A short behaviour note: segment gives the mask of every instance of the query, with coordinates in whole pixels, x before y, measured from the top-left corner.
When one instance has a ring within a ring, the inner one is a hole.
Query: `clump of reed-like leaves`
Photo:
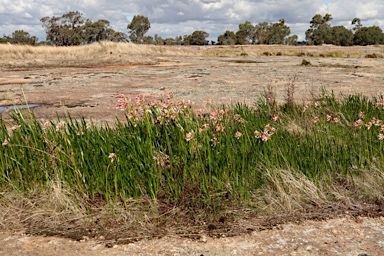
[[[69,188],[91,198],[100,197],[107,202],[123,202],[128,199],[145,196],[169,202],[177,202],[180,198],[194,200],[204,206],[218,199],[247,201],[273,178],[284,177],[272,173],[289,172],[296,177],[304,177],[315,185],[327,180],[331,183],[334,178],[360,176],[369,169],[384,169],[384,156],[383,152],[384,134],[383,114],[384,100],[380,97],[370,99],[360,95],[343,96],[340,100],[325,91],[318,99],[300,104],[289,101],[289,107],[270,105],[272,98],[258,100],[253,107],[240,104],[222,107],[207,113],[194,109],[190,101],[176,100],[171,93],[160,99],[146,99],[140,94],[134,100],[118,95],[117,109],[126,113],[126,120],[117,120],[115,126],[98,126],[84,120],[75,120],[70,117],[63,119],[43,121],[36,119],[31,113],[18,110],[13,113],[14,123],[7,123],[0,118],[0,188],[13,187],[23,191],[28,191],[36,187],[44,188],[54,180],[63,181]]]

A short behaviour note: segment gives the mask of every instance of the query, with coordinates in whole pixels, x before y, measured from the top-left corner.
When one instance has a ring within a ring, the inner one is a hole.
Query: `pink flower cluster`
[[[334,123],[339,123],[340,121],[338,117],[333,117],[333,115],[331,114],[326,114],[326,122],[331,123],[331,122]],[[314,116],[313,118],[313,122],[316,123],[320,121],[320,118],[318,116]]]
[[[186,139],[185,137],[186,141],[189,141],[193,139],[194,135],[194,131],[192,129],[192,131],[186,134]]]
[[[255,129],[254,136],[257,138],[259,138],[264,142],[268,141],[272,135],[276,132],[276,129],[268,124],[264,127],[264,131],[262,132],[260,132],[256,130]]]
[[[118,100],[117,101],[116,108],[122,111],[126,111],[127,117],[132,121],[136,122],[140,120],[144,117],[146,113],[150,113],[155,112],[159,114],[154,122],[159,123],[168,123],[177,119],[179,113],[183,112],[183,113],[187,118],[190,117],[190,111],[192,107],[192,103],[190,100],[184,101],[185,100],[180,100],[176,102],[173,99],[173,94],[171,92],[165,95],[163,100],[158,100],[154,98],[147,104],[144,95],[137,95],[135,98],[135,103],[132,103],[124,94],[120,94],[117,96]]]
[[[239,114],[235,114],[233,118],[234,118],[235,122],[236,121],[240,124],[246,123],[245,122],[245,121]]]
[[[365,126],[368,130],[376,126],[376,127],[380,127],[380,132],[378,135],[378,139],[380,140],[384,140],[384,134],[381,132],[384,132],[384,126],[383,121],[379,119],[374,117],[369,121],[367,123],[363,123],[365,122],[361,119],[364,117],[364,112],[360,112],[358,116],[359,116],[359,119],[353,123],[355,127],[360,127]]]
[[[377,107],[380,107],[384,109],[384,99],[380,99],[379,102],[376,103]]]

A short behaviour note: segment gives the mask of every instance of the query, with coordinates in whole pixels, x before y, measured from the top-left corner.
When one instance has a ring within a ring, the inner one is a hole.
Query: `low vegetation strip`
[[[26,195],[40,191],[52,191],[52,184],[59,184],[67,189],[76,198],[105,205],[119,205],[129,212],[130,202],[147,198],[151,201],[174,207],[178,207],[190,214],[199,212],[214,214],[215,210],[242,207],[260,213],[282,213],[304,208],[309,205],[322,206],[329,203],[350,204],[354,199],[369,203],[382,200],[384,180],[384,156],[383,152],[384,134],[383,111],[384,101],[382,97],[368,98],[360,95],[342,96],[339,100],[331,93],[324,91],[322,95],[302,104],[298,104],[288,99],[286,104],[277,105],[271,91],[258,99],[253,107],[240,104],[224,106],[207,114],[192,108],[191,101],[175,100],[170,92],[161,99],[146,99],[139,94],[133,101],[120,94],[115,108],[126,113],[126,120],[117,120],[114,126],[97,126],[90,122],[71,118],[43,121],[36,119],[31,111],[14,110],[12,124],[0,119],[1,152],[0,157],[0,187],[3,197],[12,190]]]

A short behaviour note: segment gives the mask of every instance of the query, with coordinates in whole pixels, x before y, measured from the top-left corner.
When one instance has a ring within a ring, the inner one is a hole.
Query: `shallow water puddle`
[[[11,110],[24,109],[29,109],[39,106],[36,104],[33,104],[29,105],[20,105],[4,106],[0,106],[0,112],[3,112],[7,110]]]

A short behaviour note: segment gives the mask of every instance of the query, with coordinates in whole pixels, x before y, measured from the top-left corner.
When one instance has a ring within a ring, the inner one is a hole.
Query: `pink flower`
[[[177,112],[175,111],[171,111],[170,116],[171,120],[176,120],[177,116]]]
[[[382,122],[382,120],[375,118],[374,116],[371,121],[373,125],[377,126],[381,126]]]
[[[276,122],[278,120],[279,116],[279,114],[274,114],[273,118],[271,119]]]
[[[5,146],[9,144],[9,139],[5,139],[3,143],[2,142],[2,146]]]
[[[195,109],[195,118],[197,119],[202,116],[202,110],[201,109],[197,109],[196,111]]]
[[[222,123],[218,123],[216,126],[215,130],[216,132],[220,132],[224,131],[224,127],[225,128]]]
[[[188,133],[187,132],[185,139],[187,140],[185,141],[190,141],[194,136],[194,132],[192,131]]]
[[[205,131],[208,130],[209,126],[208,122],[207,124],[206,122],[205,125],[204,123],[200,129],[199,127],[199,131],[200,133]]]
[[[187,100],[185,103],[184,108],[190,108],[193,104],[194,103],[190,100]]]
[[[118,109],[122,111],[125,111],[127,108],[129,104],[129,102],[125,95],[124,94],[120,94],[116,97],[118,98],[116,106],[116,109]]]
[[[235,134],[235,138],[238,138],[236,139],[240,138],[243,134],[241,132],[237,131]]]
[[[327,114],[326,117],[326,121],[329,122],[330,122],[332,118],[332,114]]]
[[[151,107],[153,107],[157,105],[158,103],[158,101],[156,99],[152,98],[150,104]]]
[[[168,92],[170,93],[167,93],[166,97],[168,100],[174,97],[173,93],[172,92]]]
[[[384,134],[380,133],[378,135],[378,139],[380,140],[384,140]]]
[[[182,107],[183,107],[185,103],[184,104],[184,100],[179,100],[178,102],[177,100],[176,106],[181,108]]]
[[[333,117],[333,122],[338,123],[339,122],[339,118],[335,117],[334,119]]]
[[[269,138],[268,134],[264,133],[263,133],[261,137],[261,140],[264,142],[266,142]]]
[[[316,101],[314,104],[315,108],[318,108],[320,105],[319,101]]]
[[[316,116],[313,118],[313,122],[316,123],[319,121],[319,117]]]
[[[383,124],[380,128],[380,131],[384,131],[384,126]]]
[[[162,123],[162,118],[163,120],[162,116],[159,116],[157,117],[155,122],[158,123]]]
[[[303,110],[302,111],[303,113],[306,112],[307,108],[308,110],[308,105],[306,104],[303,105]]]
[[[135,100],[137,105],[143,105],[145,101],[145,99],[143,95],[136,95]]]
[[[56,129],[57,130],[59,130],[64,128],[65,127],[65,123],[63,122],[59,122],[58,124],[57,122]]]
[[[108,157],[108,158],[112,158],[116,157],[116,154],[114,153],[110,153]]]
[[[359,118],[363,118],[365,113],[363,112],[359,112],[358,116]]]
[[[217,144],[217,140],[218,140],[216,136],[214,134],[214,137],[210,140],[214,146],[215,145]]]
[[[239,114],[235,114],[237,115],[234,115],[234,120],[238,122],[239,123],[243,123],[246,121],[242,118],[241,117]]]
[[[261,135],[259,131],[255,130],[254,135],[256,138],[261,138]]]
[[[379,108],[380,105],[383,109],[384,107],[384,99],[382,99],[376,104]]]
[[[20,128],[22,126],[20,125],[15,125],[11,127],[11,130],[14,131]]]
[[[44,121],[43,128],[44,129],[46,129],[51,126],[51,122],[50,121],[46,121],[45,123]]]
[[[355,127],[359,127],[359,126],[363,125],[363,121],[361,119],[357,119],[359,120],[355,121],[354,125]]]
[[[219,115],[219,113],[215,110],[211,112],[210,115],[210,119],[213,120],[217,119]]]
[[[368,128],[366,129],[370,129],[372,125],[372,122],[368,122],[365,126]]]

